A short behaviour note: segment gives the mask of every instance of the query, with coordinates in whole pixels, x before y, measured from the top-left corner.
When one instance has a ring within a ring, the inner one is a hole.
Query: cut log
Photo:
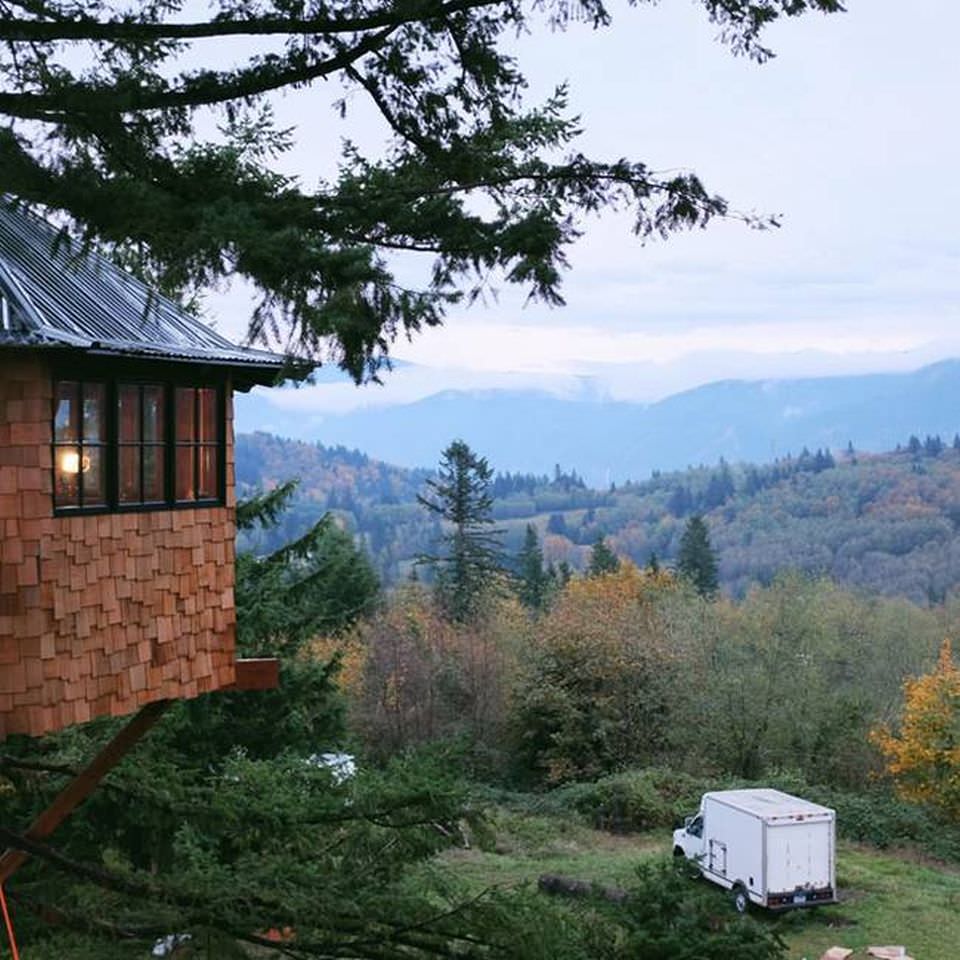
[[[629,898],[629,893],[625,889],[612,886],[606,886],[559,875],[543,874],[538,879],[538,887],[543,893],[572,897],[597,897],[614,902],[622,903]]]

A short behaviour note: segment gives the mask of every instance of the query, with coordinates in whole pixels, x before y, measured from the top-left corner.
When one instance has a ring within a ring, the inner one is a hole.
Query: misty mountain
[[[442,450],[453,438],[463,438],[498,470],[547,473],[557,464],[575,468],[593,485],[644,478],[654,470],[670,470],[719,461],[768,461],[807,448],[845,449],[850,441],[857,450],[887,451],[910,435],[940,434],[949,440],[960,427],[960,360],[948,360],[908,373],[755,381],[728,380],[709,384],[649,404],[560,398],[545,393],[495,390],[471,392],[445,391],[411,404],[336,414],[285,414],[264,394],[237,398],[237,429],[241,432],[264,430],[289,437],[362,449],[371,456],[402,466],[432,466]]]

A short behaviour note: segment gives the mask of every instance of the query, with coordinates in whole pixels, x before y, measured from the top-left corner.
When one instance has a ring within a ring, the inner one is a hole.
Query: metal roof
[[[88,352],[184,362],[201,362],[247,368],[251,380],[268,383],[281,373],[302,377],[307,371],[302,363],[291,373],[286,357],[260,350],[238,346],[164,296],[158,294],[95,250],[83,250],[49,223],[19,206],[8,197],[0,197],[0,346],[75,348]]]
[[[746,788],[721,791],[712,791],[706,795],[741,810],[749,812],[765,820],[790,819],[806,819],[812,817],[832,817],[835,811],[821,805],[783,792],[772,788]]]

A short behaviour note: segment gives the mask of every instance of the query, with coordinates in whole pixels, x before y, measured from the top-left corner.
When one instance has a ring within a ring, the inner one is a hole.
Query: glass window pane
[[[81,462],[81,467],[83,506],[88,507],[106,505],[106,489],[104,463],[104,449],[98,446],[90,447],[84,446]]]
[[[73,441],[79,439],[79,383],[70,381],[58,381],[56,395],[56,408],[54,420],[56,441]]]
[[[140,389],[138,385],[121,384],[118,389],[118,425],[119,441],[124,442],[140,442]]]
[[[143,440],[147,443],[164,441],[164,394],[163,387],[158,385],[144,385],[143,390]]]
[[[215,388],[202,388],[198,390],[200,413],[198,441],[210,443],[217,441],[217,392]]]
[[[160,445],[144,446],[143,453],[143,502],[156,502],[165,500],[164,465],[164,447]]]
[[[83,388],[83,441],[88,442],[100,442],[106,440],[105,416],[106,412],[105,387],[103,383],[84,383]]]
[[[176,451],[176,500],[181,501],[195,500],[194,471],[195,447],[189,446],[179,446]]]
[[[218,490],[217,463],[217,446],[204,446],[199,449],[199,471],[198,498],[216,498]]]
[[[176,437],[177,441],[191,442],[195,439],[194,419],[195,405],[195,395],[196,391],[192,388],[176,388]]]
[[[57,446],[55,450],[55,500],[57,506],[79,506],[79,491],[80,451],[79,447]]]
[[[120,503],[141,503],[140,472],[140,459],[141,451],[138,446],[121,446],[119,450],[118,467],[118,491]]]

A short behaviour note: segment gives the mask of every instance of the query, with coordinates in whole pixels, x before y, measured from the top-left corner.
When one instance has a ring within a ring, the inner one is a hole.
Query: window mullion
[[[78,407],[77,420],[77,444],[78,456],[77,469],[78,491],[78,504],[80,509],[85,508],[85,489],[83,465],[84,449],[84,431],[85,381],[81,380],[78,382],[77,395]]]
[[[119,420],[117,408],[119,397],[116,380],[111,379],[106,382],[105,399],[107,404],[106,417],[106,443],[104,451],[104,468],[106,472],[106,498],[108,509],[115,512],[119,503],[119,459],[120,455],[119,434]]]
[[[142,505],[145,499],[145,470],[144,465],[145,455],[144,432],[144,388],[143,384],[138,384],[138,405],[137,409],[138,419],[138,443],[139,449],[138,453],[139,473],[138,501]]]
[[[200,499],[200,440],[201,426],[200,422],[201,412],[200,396],[201,392],[199,388],[193,388],[194,406],[194,427],[192,439],[193,443],[192,457],[194,478],[193,493],[195,501]]]

